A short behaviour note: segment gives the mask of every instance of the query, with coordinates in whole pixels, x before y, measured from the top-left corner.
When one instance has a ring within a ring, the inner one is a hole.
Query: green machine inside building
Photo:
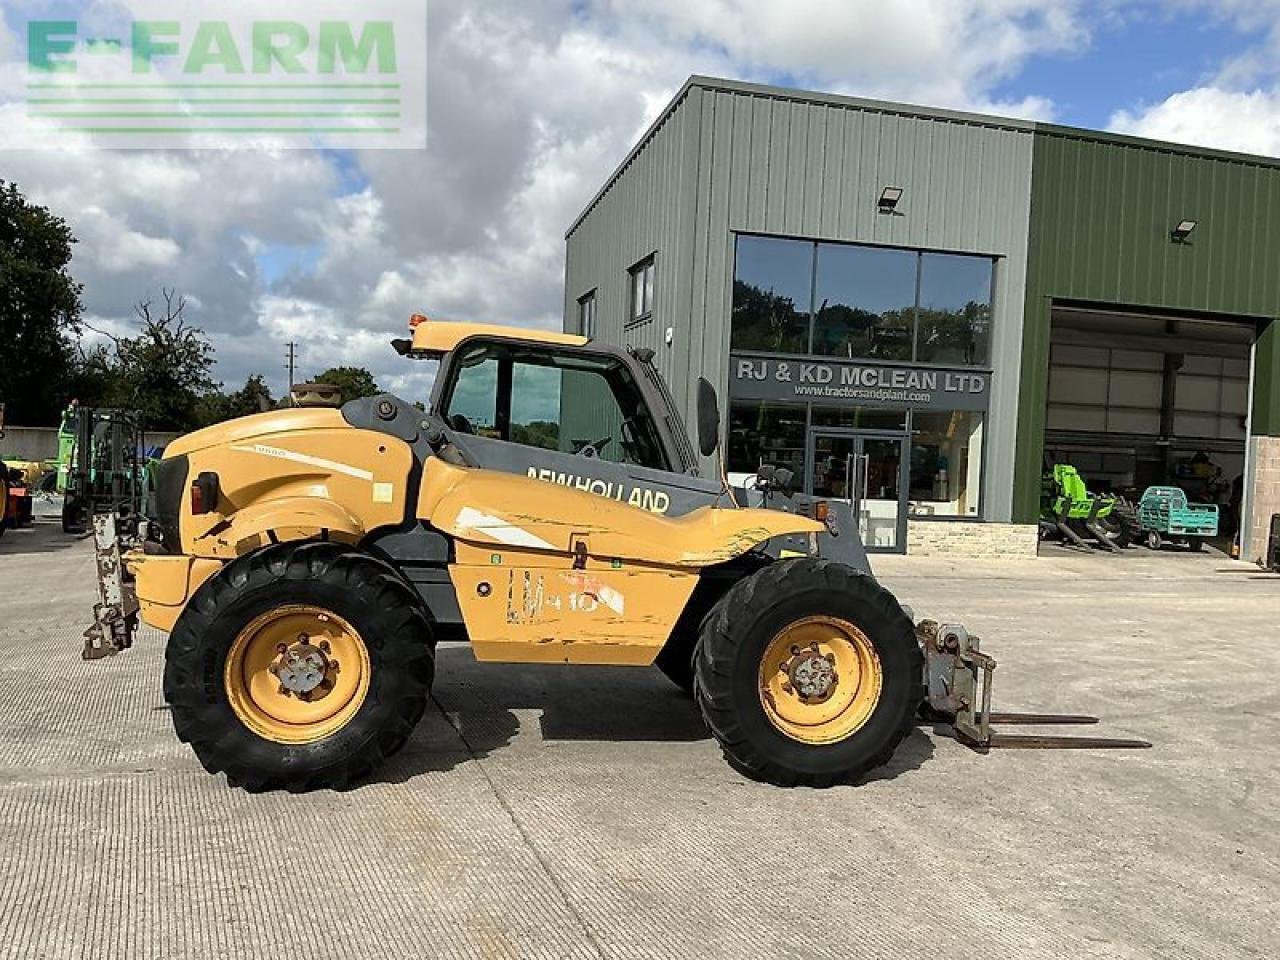
[[[1280,501],[1280,161],[1014,120],[693,76],[605,183],[567,232],[565,329],[649,349],[690,417],[698,378],[705,375],[725,398],[728,468],[745,476],[765,462],[789,467],[806,492],[852,500],[868,549],[885,552],[1033,552],[1045,463],[1071,462],[1095,490],[1129,490],[1166,482],[1222,507],[1224,546],[1238,527],[1242,558],[1260,559],[1267,547],[1269,521]]]

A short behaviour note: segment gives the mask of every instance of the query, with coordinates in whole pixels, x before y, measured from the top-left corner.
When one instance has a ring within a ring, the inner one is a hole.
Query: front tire
[[[434,642],[430,623],[415,592],[387,564],[343,545],[321,541],[273,545],[232,562],[199,589],[177,621],[167,646],[164,690],[179,738],[190,745],[210,773],[226,772],[229,784],[250,790],[340,788],[367,773],[403,746],[423,712],[434,672]]]
[[[778,561],[738,582],[722,599],[705,623],[695,658],[695,695],[706,722],[731,765],[749,777],[784,786],[805,785],[819,787],[854,781],[886,762],[912,727],[922,696],[922,657],[911,622],[894,597],[873,579],[839,563],[803,558]]]

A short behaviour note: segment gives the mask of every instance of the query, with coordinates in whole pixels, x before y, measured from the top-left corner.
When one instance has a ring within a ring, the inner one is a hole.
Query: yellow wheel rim
[[[358,632],[342,618],[322,608],[308,605],[288,605],[275,608],[257,617],[239,632],[228,653],[224,670],[224,686],[229,703],[241,722],[259,736],[278,743],[297,744],[314,742],[336,733],[356,715],[367,696],[371,671],[368,651]]]
[[[795,621],[777,634],[766,647],[759,668],[759,696],[766,715],[779,732],[807,744],[830,744],[846,739],[863,727],[879,702],[883,679],[882,666],[873,645],[862,631],[848,621],[828,616],[814,616]]]

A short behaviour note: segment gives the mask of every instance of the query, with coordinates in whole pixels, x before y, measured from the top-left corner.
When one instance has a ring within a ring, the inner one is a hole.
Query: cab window
[[[455,431],[538,448],[665,470],[669,468],[657,429],[634,378],[626,365],[610,356],[559,353],[509,344],[483,343],[459,348],[444,395],[444,416]]]

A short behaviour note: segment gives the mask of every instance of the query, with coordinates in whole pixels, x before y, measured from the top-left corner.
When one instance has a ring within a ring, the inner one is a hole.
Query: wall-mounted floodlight
[[[1183,219],[1175,226],[1171,232],[1171,239],[1175,242],[1182,243],[1186,242],[1191,234],[1197,226],[1197,221],[1188,219]]]
[[[895,186],[884,186],[878,200],[878,212],[886,214],[894,213],[904,193],[903,188]]]

